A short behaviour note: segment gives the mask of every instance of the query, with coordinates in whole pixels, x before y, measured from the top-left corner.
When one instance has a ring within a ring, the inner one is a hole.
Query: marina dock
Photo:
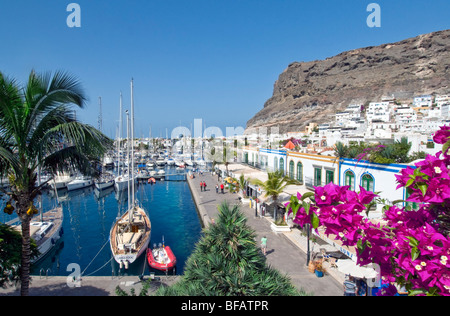
[[[257,242],[263,236],[267,236],[268,240],[267,263],[290,277],[292,282],[296,287],[316,296],[343,296],[342,280],[338,273],[331,271],[322,278],[317,278],[314,274],[309,272],[306,265],[306,238],[302,236],[297,229],[290,232],[276,233],[271,230],[271,223],[268,218],[255,216],[255,210],[248,205],[240,202],[237,194],[230,193],[226,189],[224,194],[216,193],[215,186],[218,182],[217,176],[210,173],[199,174],[195,173],[194,178],[187,177],[187,181],[203,227],[207,227],[218,218],[218,211],[217,206],[225,200],[232,204],[239,204],[242,212],[247,216],[247,224],[255,230]],[[66,276],[34,276],[30,288],[30,295],[37,296],[115,296],[115,290],[118,285],[129,294],[132,287],[138,294],[142,287],[142,283],[137,276],[92,276],[82,277],[80,287],[70,287]],[[155,291],[160,284],[171,285],[181,276],[157,276],[157,280],[152,282],[149,294]],[[0,289],[0,295],[19,295],[19,290],[10,287],[9,289]],[[200,180],[207,183],[207,191],[200,191]],[[144,275],[144,279],[148,279],[149,275]]]

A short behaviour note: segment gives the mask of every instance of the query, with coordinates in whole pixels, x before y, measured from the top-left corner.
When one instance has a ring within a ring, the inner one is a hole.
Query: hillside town
[[[384,97],[381,101],[349,104],[345,110],[335,114],[334,120],[327,122],[312,122],[302,131],[283,134],[274,134],[267,132],[242,136],[245,144],[237,155],[238,160],[265,171],[281,170],[286,175],[297,180],[308,189],[331,182],[341,185],[348,185],[356,191],[359,184],[369,190],[380,193],[381,197],[391,201],[405,199],[406,192],[397,192],[394,175],[407,166],[412,166],[414,161],[424,158],[426,154],[434,154],[441,150],[442,146],[432,141],[432,136],[441,126],[450,124],[449,108],[450,104],[450,94],[444,95],[425,95],[415,96],[409,103],[392,97]],[[382,148],[405,142],[409,158],[400,158],[391,153],[392,159],[369,159],[368,148]],[[352,154],[351,150],[339,155],[338,145],[355,149],[356,152]],[[366,148],[365,154],[357,151],[357,146]]]

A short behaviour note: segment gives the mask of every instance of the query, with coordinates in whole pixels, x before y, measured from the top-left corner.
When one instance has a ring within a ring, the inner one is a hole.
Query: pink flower
[[[443,126],[434,134],[433,139],[433,141],[438,144],[444,144],[449,140],[450,134],[450,126]]]

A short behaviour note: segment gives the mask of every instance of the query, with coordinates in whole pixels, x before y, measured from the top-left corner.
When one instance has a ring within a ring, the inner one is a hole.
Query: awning
[[[363,278],[370,279],[375,278],[378,276],[378,272],[373,269],[372,267],[368,266],[366,266],[362,267],[356,264],[353,260],[349,259],[342,259],[344,260],[338,259],[340,260],[335,261],[339,271],[345,274],[347,274],[357,278]]]

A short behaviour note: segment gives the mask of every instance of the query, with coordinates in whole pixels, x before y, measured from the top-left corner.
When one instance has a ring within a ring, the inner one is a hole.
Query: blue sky
[[[102,96],[103,116],[103,130],[108,136],[115,137],[119,114],[119,92],[123,91],[125,107],[130,105],[130,81],[133,76],[135,86],[136,136],[147,136],[151,125],[153,136],[165,136],[166,127],[169,132],[180,124],[189,128],[196,118],[202,118],[206,127],[216,126],[225,131],[225,127],[245,127],[247,121],[263,107],[265,101],[272,96],[273,85],[282,71],[293,61],[308,61],[327,58],[348,50],[394,42],[426,33],[450,28],[450,0],[421,1],[379,0],[329,0],[311,1],[289,0],[133,0],[124,1],[110,0],[57,0],[17,0],[1,2],[0,10],[0,71],[24,83],[31,69],[39,71],[66,70],[78,77],[82,82],[89,100],[86,108],[77,112],[82,121],[97,126],[98,98]],[[69,28],[65,22],[70,13],[65,10],[70,2],[77,2],[81,8],[81,28]],[[381,28],[369,28],[366,23],[368,5],[373,2],[379,3],[381,10]]]

